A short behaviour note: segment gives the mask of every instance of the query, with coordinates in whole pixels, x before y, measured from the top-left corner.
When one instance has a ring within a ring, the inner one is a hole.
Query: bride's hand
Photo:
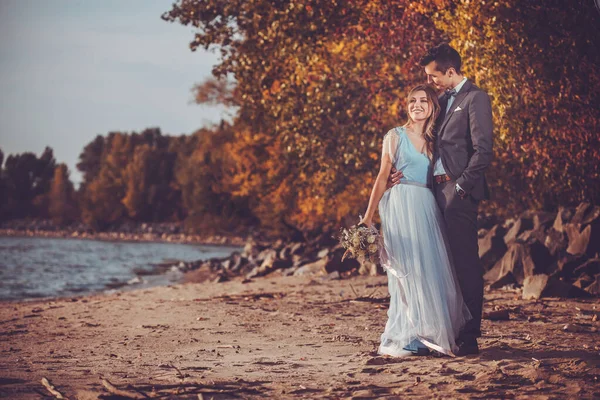
[[[358,225],[365,225],[366,227],[370,227],[372,225],[372,221],[373,220],[369,219],[362,218]]]

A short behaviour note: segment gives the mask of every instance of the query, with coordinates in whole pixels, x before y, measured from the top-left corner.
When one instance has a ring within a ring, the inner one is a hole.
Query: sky
[[[75,166],[82,149],[99,134],[106,135],[111,131],[138,132],[150,127],[159,127],[164,134],[189,134],[201,127],[217,123],[228,115],[222,107],[193,104],[191,88],[211,75],[211,69],[218,61],[218,55],[201,49],[193,52],[188,48],[193,35],[193,28],[161,20],[161,14],[171,9],[172,0],[0,0],[0,147],[5,155],[26,152],[40,154],[47,145],[53,148],[56,161],[66,163],[71,171],[71,178],[77,185],[82,179]]]

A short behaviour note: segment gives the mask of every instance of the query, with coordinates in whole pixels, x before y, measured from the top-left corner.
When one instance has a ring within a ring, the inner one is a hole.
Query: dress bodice
[[[401,179],[401,183],[407,181],[426,185],[429,183],[428,179],[430,176],[432,165],[431,161],[426,154],[420,153],[414,146],[407,135],[405,127],[396,127],[388,132],[384,139],[384,151],[388,151],[393,164],[396,169],[403,172],[404,177]]]

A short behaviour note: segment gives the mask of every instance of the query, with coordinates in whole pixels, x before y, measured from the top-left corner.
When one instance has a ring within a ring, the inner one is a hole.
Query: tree
[[[212,70],[216,80],[235,80],[235,88],[226,90],[218,85],[201,85],[202,92],[197,98],[213,101],[220,98],[239,107],[233,130],[237,133],[232,144],[239,162],[263,161],[269,155],[267,165],[237,164],[234,173],[249,176],[243,170],[263,171],[263,175],[238,182],[237,193],[252,193],[255,212],[263,216],[261,220],[266,228],[291,225],[304,230],[320,229],[324,223],[337,224],[342,217],[327,207],[317,206],[335,198],[339,204],[366,204],[366,197],[357,202],[357,195],[365,193],[376,172],[382,139],[387,130],[404,120],[404,96],[413,83],[424,79],[420,68],[414,68],[419,55],[441,35],[427,17],[413,9],[410,1],[367,1],[348,2],[317,0],[271,2],[264,0],[210,1],[180,0],[162,17],[168,21],[176,21],[199,28],[190,47],[219,48],[223,61]],[[346,210],[358,214],[359,209]]]
[[[3,174],[4,186],[8,195],[5,203],[5,207],[3,211],[4,218],[8,219],[30,217],[46,217],[48,212],[47,207],[47,194],[50,188],[56,162],[51,148],[47,147],[39,158],[34,154],[30,152],[8,156],[4,167]]]
[[[68,167],[63,162],[55,167],[54,175],[49,194],[49,215],[57,224],[64,225],[73,222],[78,218],[74,187],[69,178],[69,174]]]
[[[488,91],[492,98],[496,130],[496,161],[489,171],[490,180],[495,198],[494,207],[498,209],[521,209],[529,207],[554,209],[558,204],[573,205],[585,200],[597,203],[600,199],[600,138],[597,133],[600,122],[600,77],[594,72],[600,64],[600,14],[591,0],[553,0],[542,2],[531,0],[509,0],[498,2],[449,1],[445,0],[429,4],[420,10],[438,17],[432,18],[433,22],[452,39],[451,44],[463,55],[465,73]]]
[[[206,233],[225,233],[243,229],[257,222],[248,205],[248,196],[239,193],[234,194],[224,178],[228,171],[227,167],[231,162],[231,158],[235,156],[226,145],[232,141],[233,130],[224,122],[219,128],[213,130],[203,129],[196,132],[187,140],[190,151],[180,154],[178,158],[175,177],[177,185],[180,189],[184,208],[186,213],[186,225],[189,229]]]
[[[105,145],[105,138],[98,134],[95,139],[84,147],[83,151],[79,156],[79,163],[77,164],[77,168],[83,175],[83,180],[81,186],[83,191],[86,184],[94,180],[98,176],[102,163]]]
[[[124,178],[125,169],[131,157],[132,151],[132,142],[130,137],[123,133],[113,132],[108,135],[103,152],[100,168],[93,180],[84,182],[81,198],[82,217],[83,221],[95,228],[103,229],[120,222],[126,214],[126,210],[121,200],[125,197],[126,188]]]

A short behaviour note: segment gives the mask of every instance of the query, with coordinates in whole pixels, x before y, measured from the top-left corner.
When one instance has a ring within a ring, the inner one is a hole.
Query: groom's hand
[[[388,178],[386,186],[386,190],[400,183],[400,179],[404,177],[402,171],[397,171],[393,166],[390,172],[390,174]]]

